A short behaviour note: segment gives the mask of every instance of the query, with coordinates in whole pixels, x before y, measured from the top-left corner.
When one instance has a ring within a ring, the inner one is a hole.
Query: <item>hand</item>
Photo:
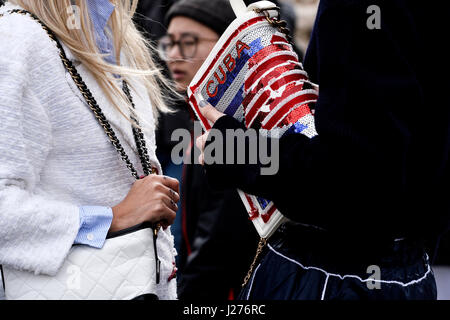
[[[199,102],[199,107],[201,114],[213,124],[220,118],[225,115],[225,114],[219,111],[210,104],[205,100],[203,100]]]
[[[203,100],[199,102],[200,111],[203,116],[213,124],[220,118],[225,115],[225,114],[221,112],[216,109],[206,101],[204,100]],[[201,151],[201,153],[198,159],[199,163],[203,165],[204,165],[204,148],[209,134],[209,130],[206,133],[196,139],[196,144],[197,148]]]
[[[198,163],[202,165],[204,165],[204,150],[205,146],[209,133],[209,131],[207,131],[207,132],[200,136],[196,139],[196,145],[197,147],[200,151],[201,152],[198,158]]]
[[[145,222],[155,223],[160,222],[164,229],[174,222],[178,208],[177,203],[180,199],[179,192],[179,184],[178,180],[166,176],[150,175],[135,182],[124,200],[113,208],[113,218],[110,230],[112,232],[122,230],[139,224]]]

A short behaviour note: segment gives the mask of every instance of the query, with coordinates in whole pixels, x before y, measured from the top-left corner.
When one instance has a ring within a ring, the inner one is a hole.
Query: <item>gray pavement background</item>
[[[450,266],[433,266],[432,268],[434,273],[437,285],[438,296],[438,300],[450,300]]]

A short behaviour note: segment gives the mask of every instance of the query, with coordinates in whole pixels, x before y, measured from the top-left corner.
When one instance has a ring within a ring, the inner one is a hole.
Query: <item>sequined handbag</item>
[[[286,22],[280,20],[278,7],[268,1],[260,1],[247,7],[242,0],[229,0],[237,17],[222,35],[188,87],[188,95],[190,104],[205,130],[211,129],[211,125],[202,115],[199,109],[199,102],[204,99],[220,111],[237,119],[248,128],[258,129],[260,134],[278,138],[288,134],[303,134],[311,138],[317,135],[311,110],[316,102],[318,95],[317,86],[310,81],[290,43]],[[278,227],[287,220],[271,201],[237,190],[261,239],[268,239]]]

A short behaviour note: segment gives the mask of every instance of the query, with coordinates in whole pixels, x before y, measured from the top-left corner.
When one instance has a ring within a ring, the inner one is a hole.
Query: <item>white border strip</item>
[[[247,296],[247,300],[251,299],[250,298],[250,295],[251,293],[254,280],[256,274],[258,270],[261,265],[261,262],[256,268],[253,273],[249,288],[249,290]]]
[[[428,269],[424,275],[421,278],[405,283],[399,281],[391,280],[379,280],[371,278],[366,279],[362,279],[361,277],[354,275],[342,275],[330,273],[320,268],[311,266],[307,267],[303,266],[302,264],[295,260],[287,257],[277,251],[269,244],[268,245],[269,249],[278,255],[284,258],[289,261],[298,265],[302,268],[306,270],[311,269],[320,271],[327,275],[327,281],[329,276],[337,277],[342,280],[346,278],[353,278],[358,280],[362,282],[376,282],[388,284],[397,284],[406,287],[420,282],[426,278],[431,271],[430,263],[427,263]],[[428,262],[428,255],[427,260]]]
[[[323,289],[321,297],[321,300],[325,300],[325,295],[328,282],[329,276],[330,275],[327,275],[325,280]]]

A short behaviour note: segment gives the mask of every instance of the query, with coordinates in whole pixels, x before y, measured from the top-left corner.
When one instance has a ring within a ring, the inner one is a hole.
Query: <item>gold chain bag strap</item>
[[[59,51],[59,55],[64,66],[71,76],[74,82],[80,91],[101,126],[112,144],[131,173],[133,177],[137,180],[141,179],[137,171],[125,151],[113,129],[84,81],[71,61],[67,57],[64,49],[60,42],[52,30],[47,27],[37,16],[28,11],[21,9],[7,10],[7,14],[20,14],[29,16],[35,21],[39,23],[49,36],[55,43]],[[135,122],[137,126],[132,126],[133,134],[141,163],[143,168],[144,176],[157,173],[156,168],[152,166],[150,160],[143,132],[139,127],[139,122],[133,113],[130,118]],[[160,222],[150,226],[153,230],[153,245],[155,254],[156,272],[156,283],[159,284],[160,280],[160,276],[161,262],[158,257],[156,243],[158,233],[161,227]],[[123,80],[123,91],[127,97],[133,109],[135,109],[135,105],[132,98],[127,82]],[[109,233],[108,238],[113,236]],[[0,19],[4,15],[0,14]],[[148,225],[146,222],[142,225]]]

